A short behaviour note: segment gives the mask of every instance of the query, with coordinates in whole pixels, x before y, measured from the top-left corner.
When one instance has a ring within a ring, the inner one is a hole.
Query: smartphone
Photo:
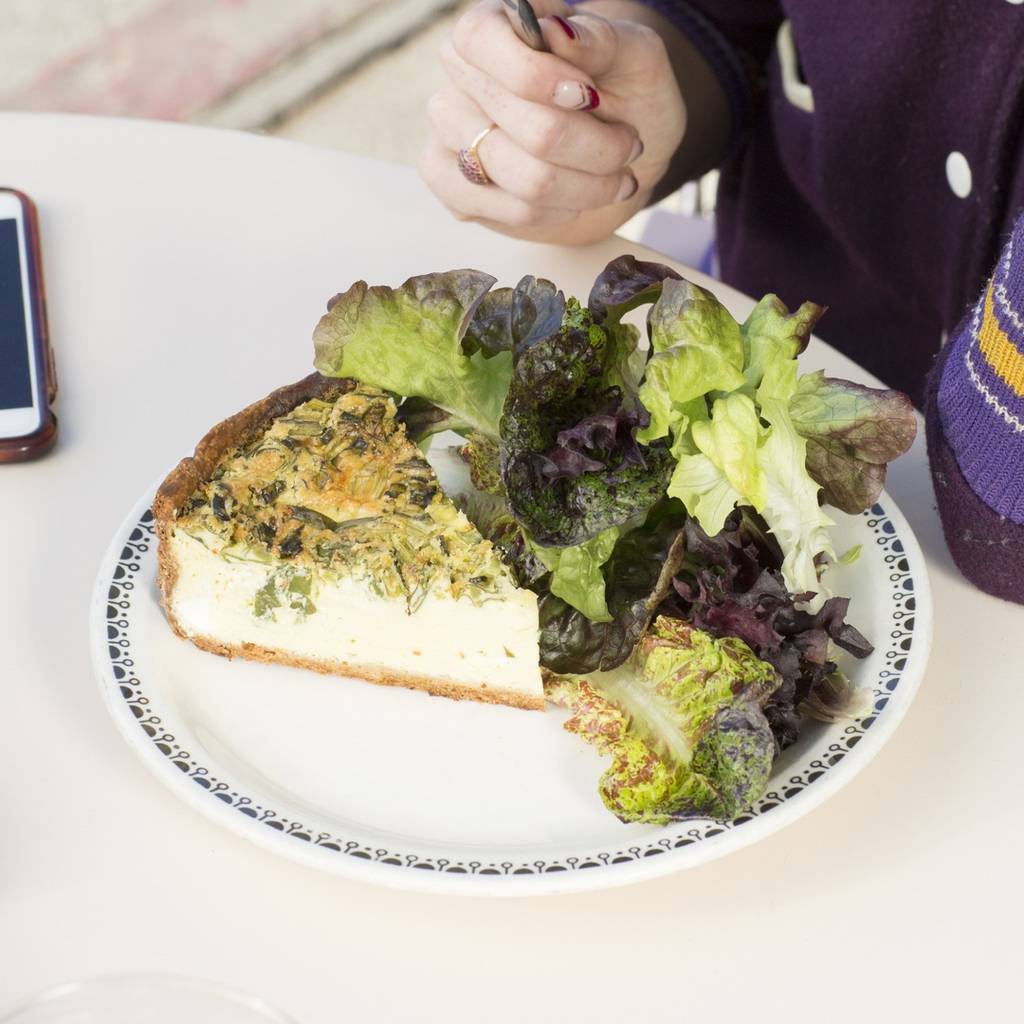
[[[34,204],[24,193],[8,188],[0,188],[0,463],[37,457],[50,449],[56,441],[57,424],[51,408],[57,388],[54,362],[48,334],[37,215]]]

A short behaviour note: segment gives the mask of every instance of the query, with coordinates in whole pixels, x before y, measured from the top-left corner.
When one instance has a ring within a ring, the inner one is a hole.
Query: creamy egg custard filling
[[[212,470],[188,496],[160,537],[170,569],[163,578],[164,601],[173,625],[183,635],[218,653],[282,662],[463,697],[535,707],[544,704],[539,667],[537,604],[533,593],[517,588],[495,549],[441,491],[432,468],[406,436],[390,397],[375,389],[358,385],[332,399],[310,398],[269,422],[257,435],[223,453]]]

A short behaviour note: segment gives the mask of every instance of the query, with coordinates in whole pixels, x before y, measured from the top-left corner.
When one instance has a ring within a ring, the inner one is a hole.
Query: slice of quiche
[[[274,393],[213,428],[161,485],[153,505],[159,538],[159,582],[166,616],[175,632],[208,651],[427,690],[434,694],[539,709],[544,706],[538,647],[538,614],[535,594],[517,588],[495,549],[442,491],[433,470],[399,424],[393,399],[376,389],[316,374]]]

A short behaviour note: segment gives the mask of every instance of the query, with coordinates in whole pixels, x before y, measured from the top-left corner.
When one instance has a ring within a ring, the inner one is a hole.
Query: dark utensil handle
[[[522,41],[535,50],[545,52],[550,52],[542,34],[537,17],[529,0],[503,0],[504,8],[513,29]]]

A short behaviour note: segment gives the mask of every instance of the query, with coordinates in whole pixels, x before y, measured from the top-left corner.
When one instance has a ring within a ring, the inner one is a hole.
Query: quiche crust
[[[343,661],[296,657],[253,644],[227,645],[201,634],[185,637],[203,650],[231,659],[238,657],[254,661],[287,665],[329,675],[336,675],[359,679],[376,684],[422,690],[432,695],[458,700],[468,699],[483,703],[508,705],[527,710],[544,710],[544,696],[534,697],[515,691],[496,688],[469,687],[445,678],[401,672],[381,666],[365,665],[352,665]],[[180,636],[186,635],[176,629]]]

